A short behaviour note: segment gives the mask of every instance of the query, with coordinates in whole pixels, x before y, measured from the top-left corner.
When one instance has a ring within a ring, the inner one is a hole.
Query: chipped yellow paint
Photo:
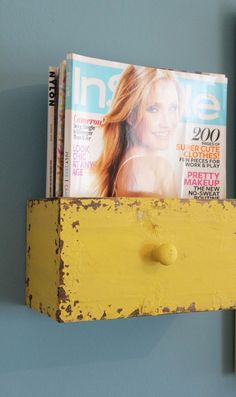
[[[44,313],[48,314],[51,318],[56,319],[56,314],[58,303],[59,270],[58,266],[60,262],[59,239],[59,221],[58,217],[59,211],[59,203],[55,201],[32,201],[28,203],[27,216],[27,234],[28,238],[27,245],[27,258],[26,281],[26,297],[27,305],[31,306]]]
[[[26,299],[27,305],[61,322],[123,318],[136,316],[211,310],[231,309],[236,307],[236,202],[232,200],[223,201],[161,200],[145,198],[72,199],[60,198],[50,200],[28,201],[27,252],[27,278]]]

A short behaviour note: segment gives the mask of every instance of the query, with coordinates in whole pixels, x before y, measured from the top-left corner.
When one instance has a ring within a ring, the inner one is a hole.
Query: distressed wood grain
[[[26,302],[28,306],[43,313],[60,322],[68,322],[123,318],[151,315],[229,309],[236,308],[236,200],[212,201],[180,200],[175,199],[161,200],[146,198],[125,198],[79,199],[57,198],[56,199],[30,200],[27,207],[27,259]]]

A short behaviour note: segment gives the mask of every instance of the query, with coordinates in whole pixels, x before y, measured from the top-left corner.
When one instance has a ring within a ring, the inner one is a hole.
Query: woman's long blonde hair
[[[117,86],[112,102],[110,112],[105,116],[103,124],[103,151],[100,157],[95,164],[95,171],[98,175],[100,196],[112,196],[114,183],[119,166],[126,151],[131,144],[128,131],[129,123],[134,127],[141,122],[143,113],[151,90],[155,82],[161,79],[173,79],[170,71],[159,69],[144,67],[137,67],[133,65],[129,65],[125,70],[122,75]]]

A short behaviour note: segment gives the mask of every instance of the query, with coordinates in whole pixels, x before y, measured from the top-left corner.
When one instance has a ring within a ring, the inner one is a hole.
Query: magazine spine
[[[65,112],[65,82],[66,64],[65,60],[60,63],[58,81],[58,99],[57,122],[57,131],[56,154],[56,158],[55,181],[55,196],[60,198],[63,194],[63,165],[64,143],[64,134]]]
[[[55,122],[56,118],[57,98],[57,80],[58,68],[51,65],[48,69],[48,110],[47,133],[47,151],[46,174],[46,197],[48,198],[53,197],[54,193],[54,177],[55,173],[54,172],[55,156],[54,152],[56,123]]]
[[[64,139],[64,157],[63,180],[63,197],[69,197],[71,192],[71,161],[72,139],[72,133],[73,135],[72,126],[72,93],[73,89],[72,70],[72,62],[68,62],[68,58],[67,57],[66,66],[66,80],[65,103],[65,116]]]

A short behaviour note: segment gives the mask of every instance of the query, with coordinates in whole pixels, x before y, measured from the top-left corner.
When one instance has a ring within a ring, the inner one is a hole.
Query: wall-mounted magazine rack
[[[203,201],[170,199],[166,200],[143,198],[108,198],[84,199],[56,198],[54,199],[30,200],[28,204],[27,235],[27,263],[26,302],[28,306],[60,322],[71,322],[91,320],[124,318],[128,317],[236,308],[236,200],[216,201]]]

